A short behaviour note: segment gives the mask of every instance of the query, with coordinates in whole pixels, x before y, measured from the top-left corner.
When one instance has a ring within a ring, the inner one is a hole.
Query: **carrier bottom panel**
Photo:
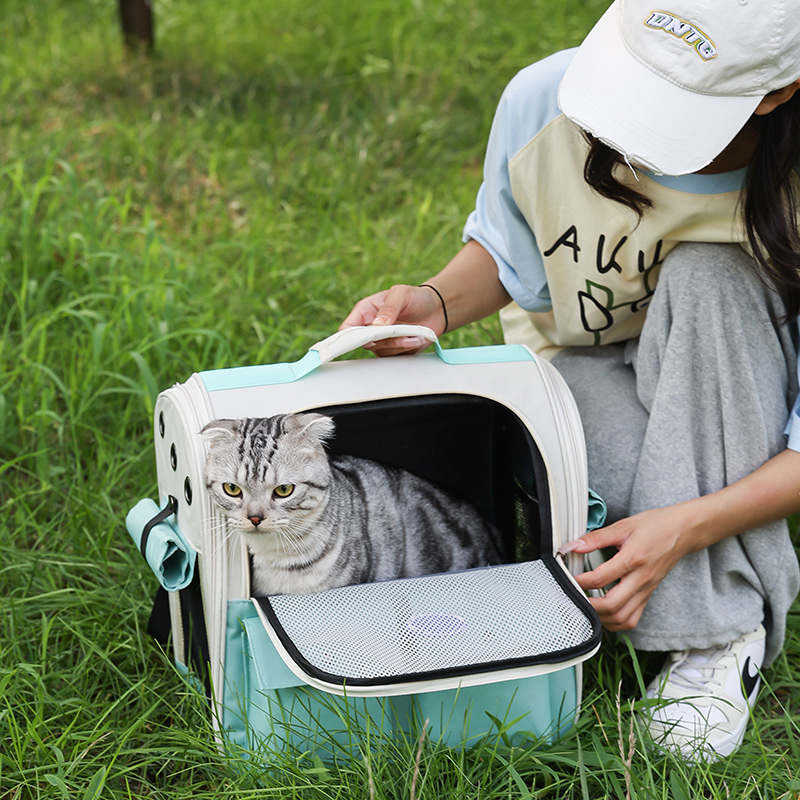
[[[345,587],[308,595],[277,595],[255,598],[263,616],[294,663],[307,675],[325,682],[353,686],[373,686],[479,673],[538,664],[565,662],[593,651],[600,641],[600,628],[585,598],[569,581],[554,558],[543,558],[534,561]]]

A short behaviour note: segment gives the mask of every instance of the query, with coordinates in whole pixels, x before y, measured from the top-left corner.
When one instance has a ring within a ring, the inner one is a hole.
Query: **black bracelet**
[[[444,318],[445,324],[442,333],[443,334],[447,332],[449,323],[447,311],[446,306],[444,299],[438,289],[431,285],[432,284],[419,284],[420,288],[425,287],[432,289],[436,294],[441,302]]]

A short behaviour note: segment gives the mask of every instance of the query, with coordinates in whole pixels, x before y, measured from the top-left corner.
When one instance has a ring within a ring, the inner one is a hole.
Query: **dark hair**
[[[760,137],[746,173],[741,208],[747,236],[760,274],[771,282],[784,301],[787,319],[795,318],[800,310],[800,238],[797,225],[798,200],[792,182],[792,173],[800,155],[800,91],[788,101],[778,106],[771,113],[761,116],[753,115],[749,123],[759,131]],[[633,187],[622,183],[614,174],[615,166],[625,163],[622,155],[590,134],[585,132],[590,147],[584,166],[584,178],[589,185],[602,196],[621,203],[635,212],[640,218],[653,204],[651,200]]]
[[[584,131],[584,135],[589,144],[589,150],[584,165],[584,178],[588,185],[605,198],[621,203],[635,212],[641,220],[645,209],[653,206],[652,200],[632,187],[623,183],[614,175],[614,171],[617,166],[625,163],[622,154],[599,140],[588,132]]]

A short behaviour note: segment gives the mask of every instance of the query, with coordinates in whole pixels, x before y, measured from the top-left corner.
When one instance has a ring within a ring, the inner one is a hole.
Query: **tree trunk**
[[[152,8],[150,0],[119,0],[119,7],[123,36],[126,47],[133,51],[152,51],[154,46],[154,28]]]

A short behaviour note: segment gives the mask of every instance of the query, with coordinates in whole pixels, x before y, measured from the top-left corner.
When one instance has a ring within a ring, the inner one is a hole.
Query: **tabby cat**
[[[332,418],[312,412],[261,419],[217,420],[206,425],[201,434],[208,444],[205,476],[210,495],[225,515],[230,530],[242,532],[252,557],[252,591],[254,595],[309,593],[351,584],[470,568],[499,562],[497,546],[501,535],[469,504],[421,478],[403,470],[348,455],[328,455],[324,446],[335,430]]]

